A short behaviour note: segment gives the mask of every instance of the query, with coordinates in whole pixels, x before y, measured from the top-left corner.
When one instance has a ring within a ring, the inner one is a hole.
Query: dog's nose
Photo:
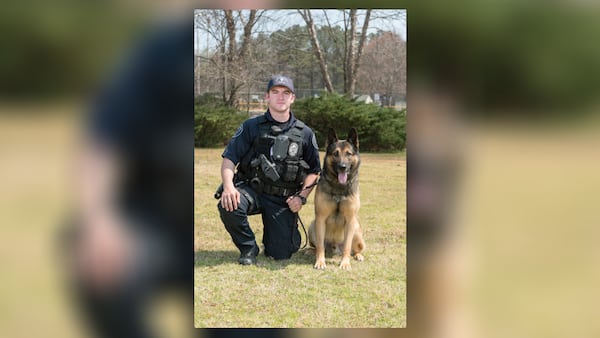
[[[338,166],[339,169],[345,169],[343,170],[347,169],[348,165],[345,163],[339,163]]]

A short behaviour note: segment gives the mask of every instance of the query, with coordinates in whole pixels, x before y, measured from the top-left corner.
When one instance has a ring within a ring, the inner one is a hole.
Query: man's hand
[[[221,169],[221,176],[223,184],[223,191],[220,202],[222,207],[227,211],[231,212],[237,209],[240,202],[240,192],[236,189],[233,181],[234,177],[235,165],[232,161],[227,158],[223,158]]]
[[[116,199],[118,191],[118,184],[121,180],[123,161],[118,150],[94,140],[86,140],[81,151],[78,161],[80,175],[77,179],[77,207],[81,214],[80,219],[81,227],[75,248],[74,263],[75,272],[88,287],[98,292],[108,292],[118,287],[126,279],[126,274],[133,265],[134,253],[137,249],[138,243],[135,238],[129,231],[129,224],[119,209]]]
[[[240,193],[233,184],[225,186],[222,194],[220,203],[223,208],[229,212],[231,212],[237,209],[240,202]]]
[[[286,200],[286,201],[291,211],[295,213],[299,212],[302,207],[302,200],[299,196],[295,195],[291,196]]]
[[[132,268],[133,254],[137,247],[137,243],[119,217],[98,217],[81,228],[80,239],[76,246],[75,257],[76,271],[89,287],[98,292],[109,292],[118,286],[123,280],[128,270]]]

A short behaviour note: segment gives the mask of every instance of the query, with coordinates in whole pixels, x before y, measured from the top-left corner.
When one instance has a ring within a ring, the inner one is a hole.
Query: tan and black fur
[[[325,251],[340,249],[342,253],[340,268],[347,270],[351,270],[350,259],[351,254],[360,262],[364,259],[362,252],[365,246],[358,218],[358,211],[360,207],[359,188],[359,181],[358,177],[360,162],[358,135],[355,128],[351,129],[346,140],[339,140],[334,130],[330,128],[327,140],[323,168],[315,195],[315,220],[309,228],[309,243],[315,248],[316,260],[314,267],[318,269],[326,268],[325,257]]]

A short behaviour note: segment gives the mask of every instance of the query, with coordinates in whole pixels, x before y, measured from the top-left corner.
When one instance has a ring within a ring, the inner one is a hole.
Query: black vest
[[[255,139],[249,152],[241,161],[238,167],[238,173],[239,179],[247,180],[255,190],[276,195],[291,195],[301,187],[306,176],[306,172],[309,168],[308,164],[303,160],[303,137],[305,124],[297,119],[295,125],[284,132],[277,126],[267,120],[266,115],[258,116],[259,137]]]

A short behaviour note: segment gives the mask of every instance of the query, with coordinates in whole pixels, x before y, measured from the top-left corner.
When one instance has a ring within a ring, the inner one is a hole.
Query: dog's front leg
[[[352,247],[353,238],[356,230],[359,225],[355,216],[346,222],[345,229],[344,244],[342,254],[342,259],[340,264],[340,268],[344,270],[351,270],[350,259]]]
[[[325,246],[326,220],[324,217],[317,217],[315,220],[315,228],[316,238],[315,249],[316,261],[314,267],[316,269],[325,269],[326,265],[325,260]]]

